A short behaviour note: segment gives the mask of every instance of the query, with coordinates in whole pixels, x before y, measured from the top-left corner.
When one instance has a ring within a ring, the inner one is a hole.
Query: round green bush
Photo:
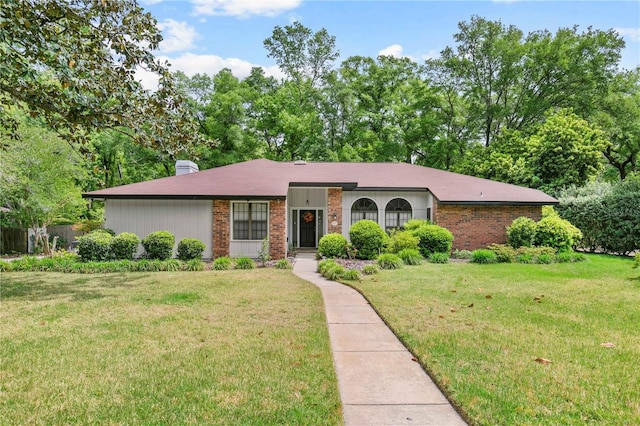
[[[111,250],[111,244],[114,237],[109,233],[102,230],[96,230],[88,234],[79,238],[77,247],[79,256],[85,261],[104,261],[111,260],[112,255]]]
[[[496,254],[492,251],[487,249],[479,249],[472,252],[472,257],[471,261],[474,263],[483,264],[491,264],[497,262],[497,258]]]
[[[424,219],[411,219],[405,223],[403,227],[405,231],[412,231],[426,225],[430,225],[432,223],[428,220]]]
[[[514,220],[511,225],[507,227],[508,243],[514,248],[518,248],[523,246],[530,247],[534,244],[536,231],[536,222],[528,217],[519,217]]]
[[[552,247],[558,250],[570,250],[574,244],[578,243],[582,236],[581,232],[568,221],[556,216],[547,216],[539,221],[536,226],[535,245],[542,246]]]
[[[349,234],[351,242],[357,249],[357,257],[361,259],[370,260],[377,258],[385,242],[387,235],[378,223],[367,219],[363,219],[352,225],[349,231]]]
[[[203,253],[205,249],[205,244],[201,241],[197,239],[191,238],[184,238],[178,243],[177,252],[177,258],[183,261],[187,261],[195,259],[201,259]]]
[[[428,257],[433,253],[450,253],[452,248],[453,236],[451,232],[445,228],[435,225],[429,224],[425,224],[411,231],[415,236],[419,238],[419,248],[422,255]]]
[[[174,235],[167,231],[157,231],[149,234],[142,240],[142,244],[146,252],[149,259],[156,259],[163,260],[171,258],[173,253],[173,248],[175,244],[175,239]]]
[[[329,258],[344,258],[346,255],[347,240],[342,234],[334,233],[324,235],[319,241],[318,244],[318,253],[323,256]]]
[[[385,253],[378,256],[377,260],[377,264],[379,265],[381,269],[398,269],[402,267],[403,263],[402,259],[398,255],[390,253]]]
[[[390,237],[388,242],[386,251],[390,253],[399,253],[406,249],[413,249],[417,250],[419,243],[419,238],[410,232],[406,231],[397,231],[392,233]]]
[[[405,248],[398,253],[398,257],[402,260],[404,264],[409,265],[417,265],[421,264],[424,260],[418,249],[414,248]]]
[[[113,240],[111,244],[111,248],[113,256],[116,260],[132,260],[137,251],[140,240],[137,235],[132,233],[124,232],[117,235]]]

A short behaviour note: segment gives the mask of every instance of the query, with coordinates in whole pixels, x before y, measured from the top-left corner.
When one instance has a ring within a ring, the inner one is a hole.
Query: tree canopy
[[[18,124],[12,117],[11,108],[26,110],[31,116],[43,118],[47,125],[69,140],[86,142],[90,133],[96,130],[113,129],[125,133],[144,146],[160,149],[171,154],[186,150],[202,139],[182,94],[176,89],[174,79],[167,64],[157,61],[151,53],[162,39],[153,17],[138,6],[136,0],[48,0],[15,0],[2,3],[0,11],[0,127],[16,137]],[[158,88],[153,92],[145,91],[135,76],[136,71],[141,69],[155,73],[159,79]]]

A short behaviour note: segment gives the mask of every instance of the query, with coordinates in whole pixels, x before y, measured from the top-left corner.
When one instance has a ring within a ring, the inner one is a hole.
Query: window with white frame
[[[233,240],[261,240],[268,236],[268,203],[260,202],[237,202],[233,204]]]
[[[385,211],[385,229],[388,231],[392,229],[400,228],[408,221],[412,218],[412,209],[410,203],[404,199],[400,198],[397,198],[390,201],[387,205]]]
[[[351,224],[353,224],[360,220],[365,219],[371,220],[377,223],[378,221],[378,208],[375,202],[368,198],[360,198],[354,202],[351,208]]]

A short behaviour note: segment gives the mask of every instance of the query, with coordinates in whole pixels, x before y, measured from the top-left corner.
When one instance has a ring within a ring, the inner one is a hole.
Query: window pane
[[[251,234],[249,238],[253,240],[260,240],[265,238],[268,234],[267,229],[268,206],[267,203],[250,203],[251,217]]]
[[[240,240],[249,238],[249,203],[233,203],[233,239]]]
[[[376,204],[373,200],[366,198],[361,198],[354,202],[351,208],[351,223],[353,224],[358,221],[362,219],[367,219],[372,220],[376,222],[378,221],[378,209]]]

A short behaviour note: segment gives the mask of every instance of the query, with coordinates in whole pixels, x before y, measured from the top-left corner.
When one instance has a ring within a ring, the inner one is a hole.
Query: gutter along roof
[[[286,199],[289,187],[341,187],[345,190],[410,191],[430,191],[442,204],[528,204],[533,205],[558,204],[556,199],[538,190],[405,163],[309,163],[279,162],[263,159],[259,159],[183,175],[169,177],[95,191],[83,194],[84,198],[126,199]]]

